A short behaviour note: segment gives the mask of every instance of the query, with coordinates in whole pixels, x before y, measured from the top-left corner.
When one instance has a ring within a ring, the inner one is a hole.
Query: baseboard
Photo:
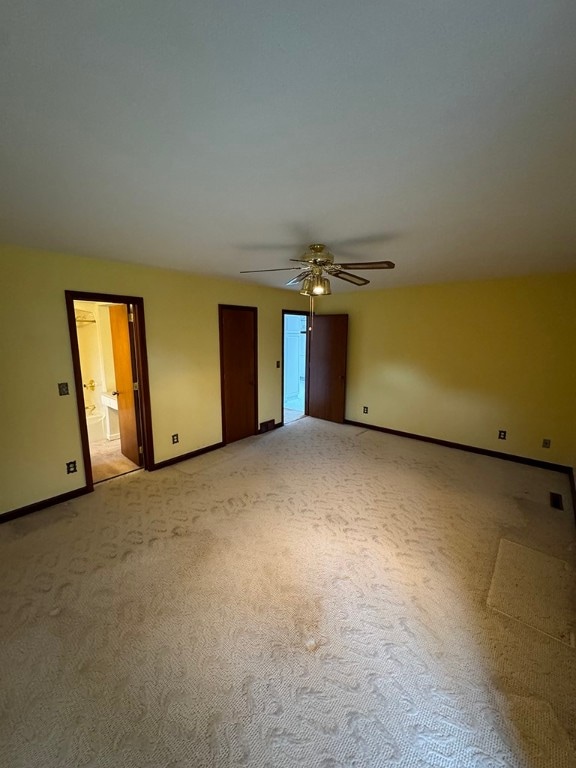
[[[574,475],[573,470],[570,466],[553,463],[531,458],[477,447],[459,443],[416,434],[393,429],[345,419],[345,424],[418,440],[456,449],[500,459],[516,462],[548,470],[561,472],[572,476],[572,490],[574,495]]]
[[[261,424],[257,434],[261,435],[279,428],[285,426],[283,421],[277,423],[273,420],[270,420],[270,422],[265,422]]]
[[[491,457],[528,465],[552,471],[557,471],[568,475],[571,491],[573,513],[576,522],[576,484],[574,468],[570,466],[540,460],[468,445],[388,428],[345,419],[344,423],[349,425],[382,432],[421,441]]]
[[[171,458],[154,464],[150,470],[153,471],[167,467],[198,456],[218,449],[224,447],[224,443],[219,441],[218,443],[211,445],[183,454]]]
[[[89,493],[93,491],[93,487],[89,486],[84,487],[53,497],[22,507],[0,514],[0,524],[6,522],[10,521],[57,504],[59,504]]]

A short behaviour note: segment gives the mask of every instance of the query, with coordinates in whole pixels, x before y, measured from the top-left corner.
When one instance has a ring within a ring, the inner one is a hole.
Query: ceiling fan
[[[390,261],[339,263],[334,263],[334,255],[324,244],[311,243],[299,259],[289,259],[300,264],[300,266],[257,270],[244,270],[240,273],[270,272],[277,271],[300,270],[300,273],[287,282],[286,285],[296,285],[301,284],[300,294],[311,296],[331,294],[330,280],[327,276],[336,277],[357,286],[367,285],[370,281],[364,278],[346,271],[348,269],[362,270],[383,269],[393,269],[396,265]]]

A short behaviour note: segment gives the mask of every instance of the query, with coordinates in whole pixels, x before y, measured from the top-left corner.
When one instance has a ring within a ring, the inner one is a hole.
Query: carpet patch
[[[506,539],[501,539],[487,602],[490,607],[572,647],[575,645],[574,637],[576,629],[576,612],[574,608],[574,570],[564,561]]]

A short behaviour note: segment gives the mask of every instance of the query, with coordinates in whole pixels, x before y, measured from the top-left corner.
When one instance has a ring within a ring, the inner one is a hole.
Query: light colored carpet
[[[493,608],[572,647],[576,647],[576,586],[575,571],[563,560],[510,541],[501,539],[494,574],[488,597],[488,605]]]
[[[98,486],[94,494],[0,526],[0,764],[5,768],[118,767],[143,768],[369,768],[575,768],[576,652],[570,647],[486,606],[502,537],[574,564],[574,531],[570,513],[548,508],[550,490],[569,498],[568,480],[562,475],[388,435],[304,418],[288,426],[155,473],[132,473]]]

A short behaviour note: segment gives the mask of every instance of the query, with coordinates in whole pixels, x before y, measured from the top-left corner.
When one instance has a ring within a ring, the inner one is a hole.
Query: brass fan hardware
[[[301,283],[300,294],[309,296],[330,295],[331,289],[329,277],[335,277],[358,286],[363,286],[369,284],[370,280],[345,271],[349,269],[360,270],[370,270],[393,269],[396,265],[390,261],[335,263],[335,255],[322,243],[311,243],[299,259],[290,259],[290,261],[296,262],[302,266],[256,270],[242,270],[242,274],[250,273],[294,270],[299,269],[300,273],[288,281],[286,285],[297,285]]]

